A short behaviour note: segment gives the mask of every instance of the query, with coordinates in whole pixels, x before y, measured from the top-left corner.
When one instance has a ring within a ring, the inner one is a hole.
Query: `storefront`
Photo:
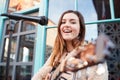
[[[83,15],[85,19],[86,27],[86,40],[89,41],[96,39],[100,32],[102,32],[108,35],[114,43],[116,46],[114,50],[112,50],[112,59],[108,60],[109,71],[110,75],[109,76],[110,80],[119,80],[120,76],[120,58],[119,60],[120,54],[120,40],[119,42],[120,36],[120,10],[119,12],[120,5],[120,1],[118,0],[68,0],[19,0],[0,0],[0,14],[5,13],[14,13],[21,14],[29,16],[44,16],[48,17],[49,21],[48,20],[48,25],[41,25],[37,23],[29,21],[23,20],[12,21],[15,23],[12,37],[11,46],[12,47],[8,47],[9,39],[9,26],[10,26],[8,18],[1,16],[0,17],[0,68],[0,80],[4,80],[5,77],[6,65],[8,51],[9,49],[11,50],[10,55],[9,76],[10,80],[30,80],[34,73],[36,73],[41,66],[42,68],[42,66],[51,53],[55,38],[57,32],[56,31],[58,20],[61,14],[62,13],[67,10],[71,9],[80,11]]]

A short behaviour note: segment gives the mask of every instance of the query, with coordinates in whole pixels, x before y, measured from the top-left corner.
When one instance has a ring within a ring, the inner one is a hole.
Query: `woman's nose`
[[[67,21],[65,24],[65,26],[70,26],[70,22]]]

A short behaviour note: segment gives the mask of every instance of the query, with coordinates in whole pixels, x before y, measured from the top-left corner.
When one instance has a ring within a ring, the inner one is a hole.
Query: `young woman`
[[[65,12],[61,15],[61,17],[59,21],[58,27],[58,31],[57,35],[53,49],[53,51],[48,59],[42,68],[33,76],[32,80],[108,80],[108,74],[107,67],[106,63],[103,63],[99,64],[89,67],[88,67],[75,71],[76,69],[81,68],[92,63],[88,61],[86,57],[85,59],[83,56],[85,54],[81,52],[85,50],[86,49],[82,46],[85,45],[84,36],[85,38],[85,26],[83,17],[80,12],[71,10],[69,10]],[[80,57],[79,59],[77,55],[80,55]],[[86,54],[88,54],[87,52]],[[79,62],[79,66],[78,64]]]

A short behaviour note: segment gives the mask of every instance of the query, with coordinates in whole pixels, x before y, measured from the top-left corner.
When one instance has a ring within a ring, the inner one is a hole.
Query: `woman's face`
[[[74,39],[77,38],[78,34],[79,35],[80,30],[80,26],[79,19],[77,15],[73,13],[68,13],[64,15],[61,21],[60,31],[62,36],[64,40],[68,40],[69,41]]]

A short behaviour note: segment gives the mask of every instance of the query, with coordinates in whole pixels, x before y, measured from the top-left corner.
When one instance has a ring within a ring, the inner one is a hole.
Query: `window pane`
[[[19,46],[20,44],[19,48],[19,52],[18,61],[25,62],[32,61],[33,59],[34,45],[35,38],[35,34],[30,34],[28,35],[24,35],[20,37],[20,39]]]
[[[74,2],[74,0],[68,0],[70,1],[66,0],[49,0],[49,11],[48,16],[51,21],[50,21],[48,25],[54,25],[58,23],[58,20],[61,14],[62,13],[67,10],[71,9],[74,10],[74,5],[75,7]]]
[[[96,39],[98,35],[98,27],[97,29],[98,25],[96,24],[92,24],[90,25],[86,25],[86,30],[85,34],[86,32],[85,37],[86,42],[87,41],[91,41]]]
[[[99,20],[106,19],[110,19],[111,17],[110,11],[109,0],[78,0],[78,10],[82,13],[84,17],[86,22],[94,21]]]
[[[119,12],[120,8],[120,0],[113,0],[114,2],[114,8],[115,14],[115,18],[120,18],[120,10]]]
[[[6,78],[5,73],[6,69],[5,71],[6,67],[4,66],[0,66],[0,80],[5,80],[5,76]],[[9,69],[9,73],[8,80],[12,80],[12,73],[13,69],[11,65],[10,67]]]
[[[33,22],[28,21],[24,21],[21,27],[21,31],[26,31],[35,30],[36,27],[35,27],[37,24]]]
[[[18,11],[21,10],[30,9],[31,7],[39,5],[40,1],[41,0],[10,0],[8,11],[9,13],[12,12]]]
[[[17,47],[16,44],[17,37],[13,37],[11,43],[11,48],[10,46],[11,50],[10,56],[10,60],[12,63],[15,59],[15,57],[16,47]],[[4,46],[3,53],[2,61],[6,62],[5,61],[7,60],[8,50],[9,38],[6,38],[4,42]]]
[[[15,75],[16,73],[15,80],[31,80],[32,67],[30,66],[17,66],[16,68],[16,72]]]
[[[46,55],[45,60],[47,60],[50,55],[52,51],[52,49],[54,45],[55,40],[57,33],[57,28],[49,28],[48,30],[47,28],[47,33],[46,38],[47,36],[46,41]]]
[[[6,29],[6,33],[4,34],[9,35],[9,30],[11,25],[9,25],[9,21],[6,21],[5,24]],[[18,23],[19,22],[14,21],[15,25],[13,27],[14,30],[13,33],[17,33],[18,31],[18,26],[19,28]]]

